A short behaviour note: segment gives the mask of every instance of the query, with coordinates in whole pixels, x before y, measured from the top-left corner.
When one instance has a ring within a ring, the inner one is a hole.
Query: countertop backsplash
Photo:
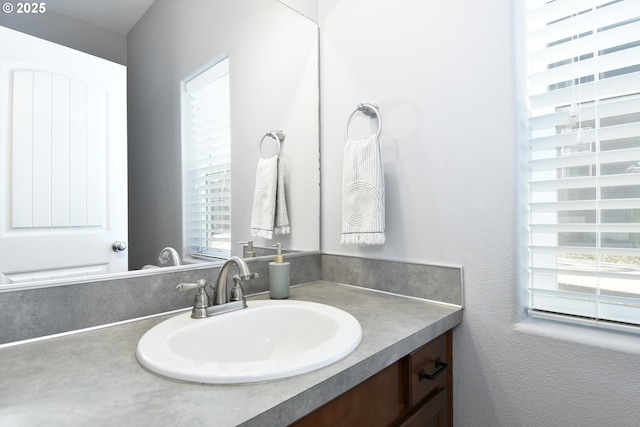
[[[194,296],[193,292],[180,292],[175,289],[178,283],[204,279],[213,284],[220,269],[220,265],[208,268],[177,270],[106,279],[44,288],[0,291],[0,345],[4,344],[104,325],[187,308],[192,305]],[[288,255],[287,259],[291,264],[291,284],[299,284],[322,280],[379,290],[441,302],[463,307],[463,283],[461,267],[451,267],[323,254],[312,252]],[[259,273],[259,278],[243,284],[247,295],[268,291],[268,266],[272,259],[268,256],[247,260],[251,270]]]

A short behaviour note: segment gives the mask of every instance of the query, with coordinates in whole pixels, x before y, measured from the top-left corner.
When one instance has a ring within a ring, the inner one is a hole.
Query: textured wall
[[[463,266],[465,274],[465,307],[463,324],[454,331],[454,408],[456,426],[630,426],[636,424],[640,384],[637,374],[638,337],[574,328],[521,323],[524,313],[518,288],[517,173],[516,147],[517,139],[514,3],[507,0],[472,1],[466,0],[439,1],[425,0],[328,0],[320,2],[322,107],[322,248],[325,253]],[[387,243],[382,247],[361,248],[340,245],[340,175],[345,122],[358,102],[379,103],[383,120],[381,142],[387,193]]]

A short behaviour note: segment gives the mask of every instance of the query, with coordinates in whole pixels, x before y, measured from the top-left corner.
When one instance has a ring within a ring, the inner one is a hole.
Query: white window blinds
[[[572,320],[613,327],[640,324],[640,0],[529,0],[527,22],[530,147],[529,180],[530,313],[534,315],[561,314]]]
[[[185,174],[185,251],[193,256],[207,256],[228,258],[231,247],[230,237],[231,215],[230,102],[229,85],[228,57],[186,83],[186,97],[184,117],[185,125],[185,145],[183,150]]]

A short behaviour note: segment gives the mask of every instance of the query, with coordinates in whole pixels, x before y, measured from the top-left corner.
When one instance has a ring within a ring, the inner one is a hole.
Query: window
[[[183,161],[185,187],[184,208],[185,252],[194,257],[205,257],[228,258],[230,254],[231,198],[230,118],[229,69],[228,57],[187,82],[185,88],[183,119],[184,128]]]
[[[527,15],[528,80],[530,137],[529,142],[529,311],[532,315],[549,316],[561,315],[565,319],[615,328],[640,325],[640,6],[637,0],[529,0]]]

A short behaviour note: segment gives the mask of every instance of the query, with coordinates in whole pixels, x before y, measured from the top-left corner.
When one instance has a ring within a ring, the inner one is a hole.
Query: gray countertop
[[[339,395],[434,338],[462,322],[462,310],[456,307],[328,282],[320,281],[293,287],[289,298],[324,303],[343,309],[357,318],[363,328],[363,339],[358,348],[345,358],[331,365],[303,375],[268,382],[238,385],[206,385],[180,382],[162,378],[141,368],[136,359],[135,351],[138,340],[150,328],[168,317],[162,316],[72,335],[8,347],[0,349],[0,425],[15,426],[174,426],[283,426],[295,420]]]

